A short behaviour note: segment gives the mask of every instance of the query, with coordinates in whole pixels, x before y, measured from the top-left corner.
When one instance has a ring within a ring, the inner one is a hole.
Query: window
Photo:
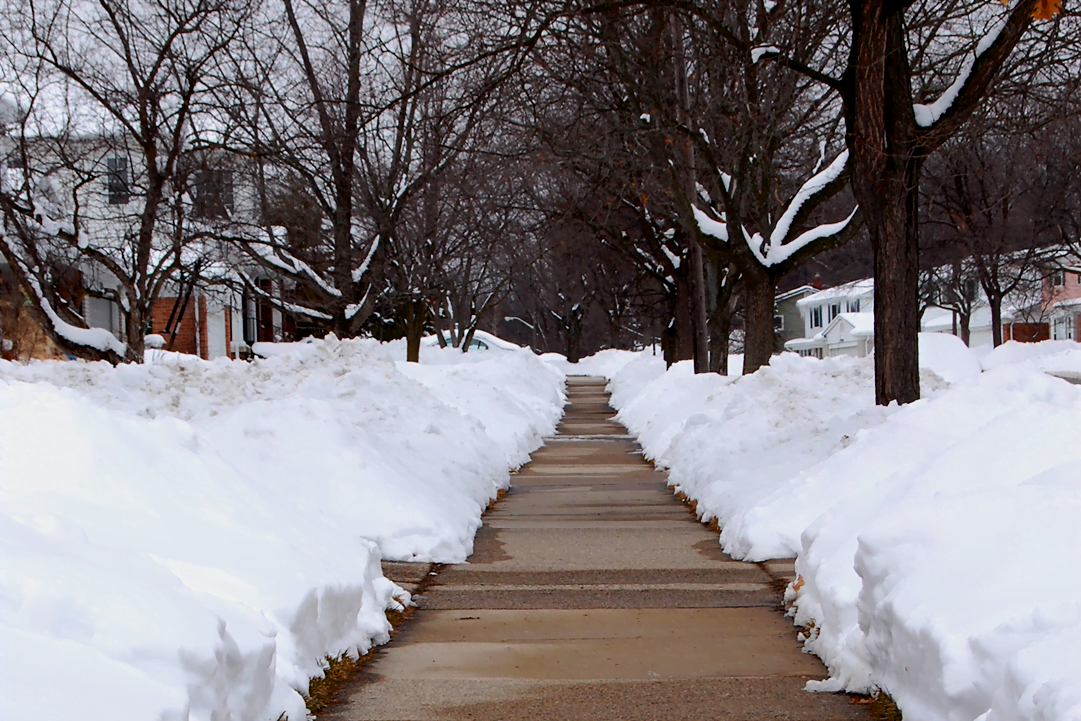
[[[774,316],[773,324],[775,332],[784,332],[784,316],[779,314]]]
[[[829,309],[829,314],[828,318],[830,322],[835,318],[841,313],[841,306],[840,302],[835,304],[830,304]]]
[[[812,328],[817,328],[822,327],[822,306],[816,306],[810,310],[810,324]]]
[[[847,301],[847,312],[854,313],[860,312],[860,300],[858,299]]]
[[[113,205],[122,205],[129,202],[131,193],[130,188],[128,158],[121,156],[115,156],[107,159],[107,186],[108,204]]]
[[[1060,287],[1065,285],[1065,276],[1064,272],[1060,269],[1052,271],[1051,277],[1051,282],[1052,286],[1056,287]]]
[[[207,220],[222,219],[226,218],[232,213],[234,200],[233,177],[232,171],[220,169],[200,169],[194,175],[194,182],[192,198],[193,202],[193,212],[195,217]]]
[[[1074,316],[1067,316],[1054,319],[1052,333],[1053,340],[1072,340],[1074,337]]]

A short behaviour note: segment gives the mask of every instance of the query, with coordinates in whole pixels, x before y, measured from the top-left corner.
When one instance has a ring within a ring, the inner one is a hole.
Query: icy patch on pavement
[[[0,646],[0,718],[72,718],[113,721],[306,718],[302,694],[327,655],[360,654],[389,637],[384,611],[408,595],[382,576],[379,557],[459,562],[469,553],[483,508],[558,421],[563,401],[561,376],[525,350],[465,361],[458,351],[433,351],[446,356],[442,365],[403,367],[372,341],[298,343],[285,354],[252,363],[159,354],[146,366],[51,362],[22,365],[0,362]]]

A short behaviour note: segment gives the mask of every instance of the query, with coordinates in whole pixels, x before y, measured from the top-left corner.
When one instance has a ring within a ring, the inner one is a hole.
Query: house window
[[[234,199],[233,171],[220,169],[201,169],[194,174],[193,201],[193,212],[196,218],[208,220],[224,219],[230,215],[233,209]]]
[[[1056,287],[1060,287],[1065,285],[1065,273],[1060,269],[1058,270],[1054,270],[1051,275],[1051,280],[1052,286]]]
[[[841,306],[840,302],[835,304],[830,304],[829,309],[829,321],[831,321],[838,316],[841,312]]]
[[[1054,319],[1052,331],[1054,340],[1072,340],[1074,337],[1074,320],[1073,316],[1067,316]]]
[[[860,312],[860,300],[858,299],[847,301],[847,312],[854,313]]]
[[[822,306],[816,306],[810,310],[811,328],[817,328],[822,327]]]
[[[775,332],[784,332],[784,315],[778,314],[774,315],[773,324]]]
[[[128,157],[114,156],[107,159],[107,186],[108,204],[113,205],[122,205],[129,202],[131,193],[130,187]]]

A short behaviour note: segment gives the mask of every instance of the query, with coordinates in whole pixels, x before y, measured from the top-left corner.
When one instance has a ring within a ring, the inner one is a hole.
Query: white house
[[[0,190],[18,194],[29,176],[56,207],[79,207],[80,236],[89,239],[98,255],[112,258],[118,267],[126,268],[132,254],[130,240],[140,220],[140,197],[145,179],[138,176],[135,152],[128,149],[122,138],[90,133],[72,138],[33,137],[20,147],[10,138],[0,139]],[[248,341],[276,341],[296,333],[291,320],[272,301],[283,296],[283,284],[258,268],[248,269],[256,288],[244,295],[226,288],[191,284],[181,276],[165,280],[147,318],[146,333],[164,336],[166,349],[211,358],[222,356],[240,357],[249,351]],[[209,155],[185,157],[186,189],[179,202],[185,207],[187,223],[208,223],[240,212],[251,214],[257,206],[251,185],[237,164]],[[90,328],[107,329],[121,342],[128,341],[119,279],[102,263],[82,257],[71,264],[70,301],[64,311]],[[176,221],[175,207],[162,208],[162,232],[154,239],[154,258],[169,257],[176,234],[168,224]],[[221,262],[228,249],[202,248],[197,242],[183,250]]]
[[[797,301],[804,327],[804,337],[786,341],[785,348],[803,355],[821,358],[836,355],[865,355],[873,349],[873,279],[864,279],[822,290],[804,297]]]
[[[786,341],[785,350],[797,352],[801,355],[822,358],[841,355],[866,356],[874,350],[873,279],[867,278],[820,291],[797,301],[804,323],[804,337]],[[959,334],[958,318],[949,310],[933,306],[926,310],[921,321],[921,332]],[[976,306],[970,319],[970,346],[992,345],[992,327],[989,307],[984,303]],[[1004,309],[1004,322],[1010,322],[1012,315]],[[1062,334],[1066,333],[1065,325]]]

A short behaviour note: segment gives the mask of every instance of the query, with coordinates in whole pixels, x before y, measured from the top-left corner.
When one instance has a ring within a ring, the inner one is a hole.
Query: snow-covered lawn
[[[1073,343],[1007,344],[979,360],[951,336],[921,337],[923,400],[901,408],[874,407],[872,359],[837,358],[819,361],[784,354],[756,374],[738,379],[694,375],[684,362],[666,372],[662,362],[643,354],[612,375],[613,403],[652,459],[670,470],[672,483],[697,501],[700,512],[720,520],[724,550],[743,560],[794,557],[800,578],[789,592],[797,623],[808,627],[806,647],[824,659],[832,677],[812,689],[864,691],[882,687],[898,702],[907,720],[1081,719],[1081,499],[1081,389],[1044,371],[1081,376],[1081,345]]]
[[[460,561],[469,554],[482,510],[562,415],[562,374],[523,350],[468,354],[425,347],[422,365],[394,361],[405,350],[368,341],[328,341],[293,345],[283,354],[252,363],[163,354],[143,366],[52,362],[23,366],[0,361],[0,718],[158,721],[305,718],[302,693],[327,655],[363,652],[389,637],[384,611],[408,596],[381,574],[379,558]]]

